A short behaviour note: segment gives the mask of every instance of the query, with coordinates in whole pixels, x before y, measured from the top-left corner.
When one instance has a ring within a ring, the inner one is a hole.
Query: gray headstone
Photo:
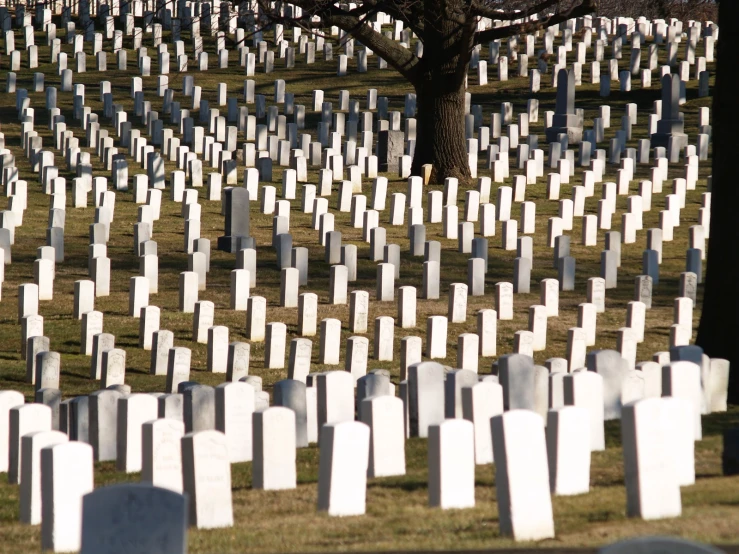
[[[196,384],[188,387],[183,391],[184,419],[186,433],[189,433],[206,430],[212,430],[216,428],[215,422],[216,418],[215,407],[215,388],[205,385]]]
[[[224,190],[225,214],[225,227],[224,236],[218,238],[218,250],[234,253],[238,251],[240,237],[250,237],[249,193],[247,189],[242,187],[232,187]]]
[[[100,461],[114,461],[117,457],[117,419],[118,399],[122,397],[121,392],[109,390],[96,391],[89,395],[89,423],[90,443],[93,447],[95,460]]]
[[[52,430],[59,430],[59,417],[62,394],[60,390],[55,388],[41,388],[35,392],[35,402],[41,404],[45,405],[50,407],[52,412]]]
[[[149,554],[181,554],[187,551],[187,498],[183,495],[166,489],[143,483],[126,483],[103,487],[85,495],[82,502],[82,525],[81,554],[95,554],[107,552]]]
[[[506,410],[522,409],[535,410],[535,375],[534,360],[530,356],[522,354],[508,354],[500,357],[498,361],[498,372],[500,383],[503,388],[504,406]]]
[[[300,448],[308,446],[307,412],[306,390],[306,386],[303,382],[293,379],[285,379],[275,383],[273,389],[275,406],[281,406],[289,408],[295,412],[296,434],[296,447]]]
[[[586,366],[588,371],[593,371],[599,374],[603,379],[604,420],[619,419],[621,415],[623,382],[627,375],[628,363],[617,350],[598,350],[589,352],[586,357]]]
[[[384,130],[379,132],[377,146],[378,170],[381,172],[397,172],[399,167],[399,158],[405,154],[405,133],[401,131],[394,131]]]

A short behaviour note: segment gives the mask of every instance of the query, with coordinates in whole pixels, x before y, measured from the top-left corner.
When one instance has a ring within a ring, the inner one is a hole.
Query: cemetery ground
[[[476,508],[445,511],[428,508],[426,440],[414,438],[406,441],[407,476],[369,480],[366,516],[333,518],[317,512],[318,446],[298,450],[298,489],[283,491],[251,490],[251,462],[232,465],[234,527],[225,529],[188,531],[191,552],[349,551],[441,549],[484,549],[515,546],[512,539],[499,536],[493,466],[476,467]],[[586,496],[552,497],[557,538],[539,543],[544,547],[597,546],[635,535],[677,535],[712,544],[739,543],[739,476],[723,477],[721,467],[722,431],[739,425],[739,409],[731,406],[728,412],[703,416],[704,439],[695,443],[696,484],[682,489],[683,514],[680,518],[651,521],[627,519],[619,421],[606,422],[607,450],[592,453],[591,490]],[[25,364],[20,355],[20,327],[17,322],[17,286],[32,281],[36,248],[46,244],[48,201],[21,150],[14,94],[0,94],[0,127],[21,171],[29,176],[28,207],[16,236],[12,264],[6,265],[0,310],[0,389],[16,389],[33,401],[33,386],[24,382]],[[72,316],[74,281],[88,278],[88,234],[95,207],[66,210],[64,263],[56,264],[53,301],[39,303],[46,335],[62,357],[60,386],[65,398],[98,390],[99,383],[89,378],[90,357],[79,354],[80,322]],[[150,352],[138,348],[139,320],[128,316],[129,278],[139,275],[139,258],[133,254],[133,228],[138,210],[131,191],[118,193],[108,248],[111,267],[111,296],[96,299],[96,309],[104,312],[104,328],[127,353],[126,382],[135,392],[164,391],[165,377],[149,375]],[[162,214],[152,230],[159,252],[159,291],[150,301],[161,308],[161,328],[175,332],[175,345],[192,349],[192,380],[215,387],[225,376],[206,372],[206,346],[192,341],[192,315],[178,312],[178,276],[187,269],[180,204],[169,199],[169,183],[162,200]],[[402,110],[404,94],[413,90],[392,70],[358,74],[351,59],[347,77],[336,77],[336,61],[322,61],[285,70],[277,59],[275,73],[255,75],[256,93],[272,98],[275,79],[284,79],[297,104],[311,105],[311,90],[322,89],[335,106],[341,89],[363,104],[368,87],[389,98],[391,110]],[[680,273],[684,270],[689,224],[676,228],[674,241],[664,243],[659,285],[654,287],[653,308],[647,311],[645,340],[638,345],[637,360],[650,360],[655,352],[667,350]],[[526,199],[537,204],[531,294],[515,294],[513,321],[498,321],[498,354],[512,353],[514,332],[527,328],[528,306],[539,303],[539,280],[557,276],[546,241],[548,217],[557,216],[557,202],[546,199],[546,181],[527,186]],[[245,313],[229,310],[230,272],[234,267],[234,255],[214,249],[224,227],[220,203],[208,200],[203,187],[198,195],[202,207],[201,236],[211,239],[211,270],[199,299],[215,302],[215,324],[229,326],[231,341],[244,339]],[[559,317],[548,319],[546,352],[535,352],[536,364],[565,353],[568,329],[577,326],[577,305],[585,300],[587,278],[600,275],[601,232],[597,248],[580,245],[582,218],[575,218],[570,254],[578,261],[574,292],[560,292]],[[449,284],[467,281],[467,254],[458,253],[457,241],[442,238],[441,224],[426,223],[426,239],[442,242],[440,300],[417,300],[417,329],[395,328],[394,362],[369,361],[368,369],[388,368],[397,387],[400,338],[409,335],[425,335],[426,316],[446,313]],[[261,214],[257,203],[251,206],[251,233],[257,244],[257,284],[249,293],[266,297],[270,320],[287,324],[288,342],[297,335],[297,308],[279,308],[280,275],[271,241],[273,216]],[[634,277],[641,274],[645,232],[633,244],[623,245],[618,288],[606,291],[606,312],[598,315],[597,349],[615,348],[618,329],[624,325],[627,302],[633,299]],[[319,294],[318,320],[331,316],[348,322],[349,306],[328,305],[329,269],[309,215],[301,212],[299,191],[289,218],[294,245],[309,248],[309,283],[299,291]],[[500,249],[501,223],[491,238],[485,296],[468,296],[466,323],[449,323],[446,365],[455,366],[456,335],[476,331],[475,311],[494,307],[494,283],[512,280],[515,252]],[[486,121],[507,100],[518,114],[531,96],[540,99],[540,114],[555,107],[550,73],[542,76],[542,92],[530,95],[526,77],[479,87],[470,71],[472,104],[482,104]],[[616,90],[605,100],[584,77],[575,100],[590,122],[601,104],[610,104],[613,122],[605,135],[612,138],[627,102],[638,103],[640,120],[631,139],[647,138],[644,120],[660,93],[659,85],[625,94]],[[40,529],[18,522],[19,488],[0,480],[0,552],[39,551]],[[370,291],[370,318],[397,315],[396,302],[375,301],[376,265],[368,260],[369,245],[362,240],[362,229],[352,228],[349,213],[334,212],[343,243],[357,244],[357,279],[349,289]],[[124,104],[135,122],[129,82],[137,71],[91,71],[73,76],[87,87],[86,104],[102,115],[97,83],[109,80],[117,102]],[[217,83],[227,82],[229,95],[241,95],[245,75],[231,51],[230,69],[188,70],[214,107]],[[420,285],[424,258],[409,255],[406,224],[387,227],[387,243],[401,244],[401,277],[395,285]],[[40,68],[18,71],[18,86],[28,88],[33,106],[44,106],[44,93],[31,92],[34,71],[45,72],[45,86],[60,85],[44,36],[38,34]],[[249,373],[263,377],[265,390],[287,376],[286,369],[264,369],[264,343],[252,343]],[[710,98],[697,98],[697,81],[688,83],[688,102],[681,107],[690,136],[697,133],[698,107],[710,105]],[[695,222],[711,165],[702,163],[697,189],[688,191],[683,218]],[[139,475],[116,472],[113,463],[95,463],[95,486],[139,479]],[[59,105],[70,127],[78,131],[72,115],[71,93],[59,93]],[[36,109],[35,130],[51,142],[46,110]],[[407,191],[406,180],[388,174],[388,194]],[[658,227],[659,208],[644,213],[644,229]],[[649,177],[648,166],[637,164],[633,184]],[[143,78],[144,89],[156,97],[156,76]],[[306,130],[314,128],[321,115],[306,110]],[[529,127],[544,142],[544,116]],[[586,201],[586,213],[597,213],[598,192]],[[495,357],[480,359],[480,373],[489,373]],[[311,372],[322,371],[315,340]],[[183,74],[172,72],[169,85],[179,91]],[[662,206],[670,185],[665,181],[665,192],[654,196],[653,206]],[[282,169],[275,163],[273,180],[279,191]],[[694,330],[700,317],[701,285],[694,314]],[[618,212],[626,211],[626,196],[617,196]],[[128,50],[129,69],[135,68],[136,51]],[[342,326],[342,367],[348,329]],[[110,176],[96,160],[94,175]],[[458,205],[463,206],[466,187],[459,185]],[[111,120],[101,117],[101,125],[114,133]],[[311,167],[308,183],[317,183],[317,172]],[[481,155],[479,175],[489,175]],[[563,184],[561,198],[569,198],[569,187]],[[580,183],[580,167],[569,183]],[[370,183],[365,179],[363,193],[369,194]],[[166,175],[176,167],[167,161]],[[141,172],[129,164],[129,175]],[[670,165],[670,179],[679,175]],[[4,74],[8,59],[0,60]],[[109,55],[108,68],[116,67]],[[95,66],[88,53],[88,67]]]

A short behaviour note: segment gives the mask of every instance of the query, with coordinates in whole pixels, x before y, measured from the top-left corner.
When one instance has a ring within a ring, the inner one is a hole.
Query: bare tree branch
[[[371,0],[351,10],[344,10],[327,1],[305,0],[293,0],[293,4],[303,9],[306,15],[300,18],[287,18],[272,8],[267,0],[257,0],[264,16],[274,22],[311,28],[336,26],[376,53],[408,80],[413,81],[419,59],[413,52],[377,31],[370,25],[368,18],[383,10],[398,18],[404,20],[408,15],[393,9],[398,3],[382,3]],[[320,21],[312,21],[312,17],[319,17]],[[419,33],[423,33],[423,27],[417,27]]]
[[[474,15],[488,18],[496,20],[509,21],[527,18],[539,13],[559,3],[561,0],[546,0],[525,10],[513,11],[509,11],[499,10],[492,7],[488,3],[472,0],[470,12]]]
[[[350,34],[364,45],[370,48],[412,83],[416,77],[416,69],[420,60],[412,51],[402,46],[398,43],[376,31],[369,25],[352,16],[344,15],[334,15],[327,21],[332,25],[336,26]]]
[[[587,15],[593,12],[597,9],[597,0],[582,0],[581,3],[564,12],[557,12],[539,20],[536,20],[490,29],[476,33],[475,40],[475,44],[481,44],[515,35],[529,33],[555,25],[559,24],[573,18]]]

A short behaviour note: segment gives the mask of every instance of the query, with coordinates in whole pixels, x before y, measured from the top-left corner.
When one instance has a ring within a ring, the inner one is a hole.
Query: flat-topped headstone
[[[662,110],[661,117],[657,124],[657,132],[652,134],[650,138],[652,147],[668,147],[671,143],[677,151],[684,149],[682,148],[687,145],[688,138],[684,131],[684,120],[680,117],[679,108],[681,83],[680,76],[676,74],[664,75],[661,80],[662,88]]]
[[[94,453],[95,461],[109,461],[117,459],[117,424],[118,400],[123,396],[120,392],[112,390],[100,390],[92,393],[89,397],[89,437]]]
[[[582,141],[583,129],[582,124],[575,112],[575,71],[562,68],[558,71],[557,78],[557,90],[555,112],[552,121],[552,126],[546,129],[547,142],[557,142],[560,134],[567,134],[567,139],[569,144],[574,145],[578,144]]]
[[[381,130],[378,135],[377,151],[378,165],[379,172],[397,172],[399,168],[399,159],[405,152],[405,135],[402,131],[388,130]]]

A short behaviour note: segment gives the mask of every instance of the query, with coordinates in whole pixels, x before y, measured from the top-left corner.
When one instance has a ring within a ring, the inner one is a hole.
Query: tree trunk
[[[413,175],[421,175],[421,165],[429,164],[433,165],[432,182],[442,183],[446,177],[455,177],[465,184],[471,178],[466,147],[464,118],[465,114],[464,90],[460,87],[457,91],[446,91],[446,86],[431,82],[416,88],[417,100],[417,122],[416,143],[412,169]]]
[[[473,17],[466,17],[467,0],[424,0],[423,19],[424,36],[423,53],[416,76],[412,81],[417,94],[417,131],[412,173],[422,175],[421,168],[424,164],[432,164],[431,182],[442,183],[448,177],[458,178],[461,184],[468,184],[471,175],[466,150],[465,130],[464,89],[465,77],[473,45],[474,32],[477,20]]]
[[[708,258],[702,311],[696,343],[702,347],[708,356],[728,359],[731,364],[729,388],[729,401],[735,404],[739,402],[739,278],[739,224],[736,220],[737,207],[739,203],[739,189],[736,185],[735,131],[739,126],[739,112],[736,108],[734,98],[735,91],[739,89],[739,73],[734,68],[739,50],[739,2],[724,1],[719,3],[719,20],[721,24],[721,39],[718,43],[716,77],[713,100],[713,132],[712,137],[713,157],[710,237],[708,243]]]

